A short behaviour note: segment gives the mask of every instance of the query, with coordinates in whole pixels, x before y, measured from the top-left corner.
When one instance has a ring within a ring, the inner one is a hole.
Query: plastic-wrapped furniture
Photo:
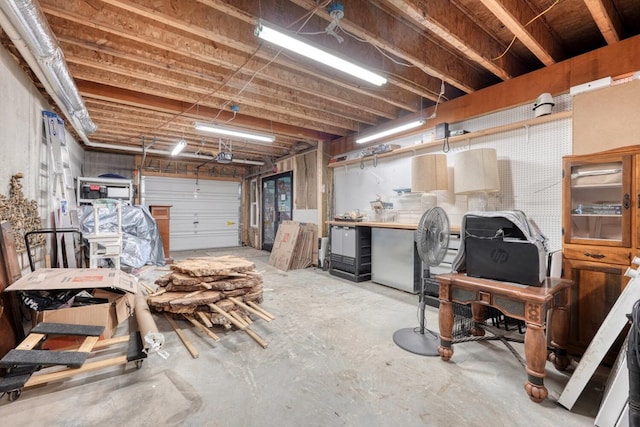
[[[111,199],[97,199],[92,203],[94,220],[94,228],[92,232],[84,235],[89,244],[89,254],[90,268],[97,268],[100,259],[111,259],[116,269],[120,269],[120,258],[122,251],[122,205],[119,200]],[[100,217],[110,216],[116,214],[117,222],[117,229],[113,229],[113,224],[108,223],[101,226]]]

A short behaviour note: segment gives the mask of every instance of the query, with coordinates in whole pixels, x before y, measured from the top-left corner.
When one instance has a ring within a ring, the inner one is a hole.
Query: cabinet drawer
[[[577,245],[566,244],[563,248],[563,254],[565,258],[570,259],[584,261],[599,262],[624,265],[629,265],[631,260],[631,250],[627,248],[601,247],[599,246]]]

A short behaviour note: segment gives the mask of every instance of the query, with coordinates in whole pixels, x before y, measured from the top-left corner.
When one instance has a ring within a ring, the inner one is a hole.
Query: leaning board
[[[570,411],[604,357],[628,321],[626,314],[631,312],[634,304],[640,297],[640,285],[638,277],[630,274],[634,270],[628,269],[626,275],[632,275],[632,280],[628,283],[598,330],[560,396],[558,402]]]

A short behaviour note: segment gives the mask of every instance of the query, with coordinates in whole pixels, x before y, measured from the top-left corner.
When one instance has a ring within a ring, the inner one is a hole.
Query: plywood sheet
[[[637,117],[640,109],[640,80],[633,81],[578,94],[573,97],[573,154],[588,154],[625,146],[637,144],[640,131],[640,121]]]

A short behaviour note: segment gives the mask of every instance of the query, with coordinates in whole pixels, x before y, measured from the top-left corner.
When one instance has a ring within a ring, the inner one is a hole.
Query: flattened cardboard
[[[137,284],[134,276],[115,269],[98,268],[94,269],[40,269],[27,274],[5,289],[8,291],[27,291],[89,289],[95,289],[92,296],[109,299],[109,303],[95,304],[84,306],[41,311],[35,313],[36,322],[54,322],[58,323],[92,325],[106,327],[100,338],[111,338],[118,324],[127,319],[133,312],[134,296],[137,292]]]
[[[284,221],[279,225],[275,240],[269,260],[269,264],[281,270],[286,271],[290,269],[293,254],[300,230],[300,223],[295,221]]]
[[[56,269],[39,269],[33,272],[28,273],[6,288],[6,291],[72,290],[75,289],[88,289],[92,288],[117,289],[133,294],[137,294],[137,284],[134,276],[116,269],[98,268],[67,269],[61,268]]]

